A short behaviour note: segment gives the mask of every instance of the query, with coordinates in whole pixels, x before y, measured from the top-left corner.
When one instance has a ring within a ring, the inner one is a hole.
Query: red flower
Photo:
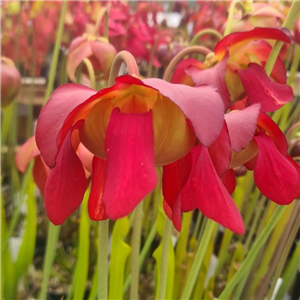
[[[21,76],[14,63],[11,59],[5,57],[1,57],[1,108],[3,108],[7,106],[16,98],[19,93],[21,86]]]
[[[61,224],[81,203],[86,184],[81,162],[73,148],[80,142],[94,155],[92,174],[92,187],[89,202],[89,214],[93,220],[102,220],[104,213],[111,219],[121,218],[130,213],[141,200],[155,188],[157,181],[155,166],[165,165],[182,158],[192,149],[196,139],[205,146],[211,145],[218,136],[222,128],[224,121],[222,100],[213,87],[207,86],[196,88],[171,84],[158,79],[148,79],[143,81],[131,76],[120,76],[115,85],[97,92],[89,88],[73,84],[64,85],[55,91],[41,112],[37,126],[37,144],[46,163],[52,170],[45,187],[45,203],[49,219],[55,224]]]
[[[82,61],[86,58],[90,60],[93,66],[96,75],[102,79],[107,79],[109,74],[110,68],[116,54],[115,48],[104,38],[96,37],[85,34],[84,36],[74,39],[71,44],[68,52],[67,71],[69,76],[72,81],[75,81],[75,76],[76,70]]]
[[[203,84],[211,84],[217,87],[221,95],[225,105],[226,110],[235,102],[242,99],[246,96],[249,104],[257,103],[258,99],[257,94],[259,90],[260,97],[261,111],[275,111],[286,103],[293,100],[293,91],[289,86],[285,85],[286,81],[286,71],[283,61],[278,57],[276,61],[269,79],[263,68],[268,58],[271,51],[271,46],[261,39],[273,39],[282,41],[287,43],[291,42],[290,32],[284,28],[280,29],[270,28],[256,28],[250,31],[233,33],[226,36],[216,45],[214,54],[209,54],[206,59],[205,64],[198,62],[196,66],[193,60],[189,60],[189,63],[185,62],[185,68],[179,67],[180,68],[172,82],[181,82],[180,77],[184,78],[189,75],[196,86]]]

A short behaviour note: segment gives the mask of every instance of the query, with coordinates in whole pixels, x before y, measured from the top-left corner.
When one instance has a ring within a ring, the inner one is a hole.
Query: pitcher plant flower
[[[14,62],[10,59],[6,57],[1,57],[1,108],[3,108],[9,105],[18,95],[20,91],[21,87],[21,76],[18,70],[15,66]]]
[[[79,66],[85,59],[89,59],[93,67],[96,76],[99,80],[104,79],[107,81],[111,65],[116,55],[116,51],[113,45],[111,45],[105,37],[98,37],[88,34],[84,34],[83,36],[75,38],[72,42],[70,46],[68,51],[67,66],[67,71],[71,81],[75,82],[75,77],[76,71]],[[87,73],[86,67],[83,67],[83,72]]]
[[[292,40],[290,32],[284,28],[256,28],[250,31],[231,33],[218,42],[213,53],[208,54],[204,63],[198,62],[195,65],[195,60],[190,60],[184,63],[185,68],[179,65],[180,73],[176,75],[176,83],[180,83],[180,76],[182,76],[182,80],[186,80],[186,75],[190,76],[195,86],[203,84],[211,84],[217,87],[221,95],[227,111],[231,104],[247,97],[248,104],[256,103],[258,99],[255,94],[259,91],[261,100],[260,102],[262,111],[274,111],[293,99],[293,93],[291,88],[286,85],[286,70],[283,62],[278,56],[273,69],[269,77],[264,70],[265,65],[272,48],[265,40],[275,40],[287,43],[291,43]]]
[[[158,180],[155,167],[169,164],[185,156],[192,148],[196,140],[202,145],[209,146],[218,138],[224,123],[224,106],[220,96],[214,87],[206,86],[196,88],[172,84],[159,79],[147,79],[143,81],[131,75],[125,75],[117,78],[115,84],[98,92],[77,84],[69,84],[59,87],[52,95],[42,110],[37,125],[36,138],[38,147],[45,162],[52,170],[45,187],[45,200],[48,217],[55,224],[62,224],[65,220],[81,203],[85,189],[85,179],[82,164],[73,147],[80,142],[94,155],[92,171],[92,184],[88,207],[91,219],[102,220],[104,215],[112,219],[117,219],[130,214],[140,201],[155,188]]]

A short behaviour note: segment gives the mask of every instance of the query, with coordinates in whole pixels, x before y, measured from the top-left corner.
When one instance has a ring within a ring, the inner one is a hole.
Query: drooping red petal
[[[175,202],[182,189],[186,183],[189,177],[192,165],[192,156],[190,152],[182,158],[174,162],[163,167],[162,183],[162,187],[163,195],[165,200],[168,204],[171,209],[172,209]]]
[[[178,105],[187,118],[191,121],[196,135],[203,145],[208,146],[214,142],[220,133],[223,125],[224,115],[224,105],[222,100],[215,87],[207,86],[192,87],[178,84],[172,84],[159,79],[145,79],[143,82],[157,89],[166,97]]]
[[[282,107],[285,104],[293,100],[293,91],[291,87],[285,84],[281,84],[273,81],[268,77],[264,69],[259,65],[254,63],[250,63],[246,69],[239,72],[240,77],[248,97],[249,104],[260,103],[261,105],[261,112],[270,112],[275,111]]]
[[[207,148],[198,146],[195,154],[197,158],[194,164],[190,179],[192,194],[197,204],[198,209],[207,217],[215,221],[236,233],[241,234],[245,231],[243,221],[238,209],[217,174],[211,161]]]
[[[16,163],[17,168],[23,173],[25,173],[26,169],[28,164],[32,158],[37,156],[41,154],[40,153],[37,147],[35,139],[35,136],[33,136],[24,143],[19,149],[16,155],[15,161]]]
[[[87,87],[76,84],[65,84],[55,90],[41,111],[38,119],[36,131],[36,142],[39,149],[46,164],[52,169],[55,165],[55,157],[58,151],[57,138],[63,124],[69,113],[77,106],[83,102],[95,93],[95,91]]]
[[[287,156],[288,145],[287,142],[286,138],[278,126],[268,115],[264,113],[260,113],[257,120],[257,125],[267,132],[270,137],[279,151],[282,155]]]
[[[53,224],[58,225],[62,224],[66,218],[76,210],[81,203],[86,189],[87,185],[84,169],[79,158],[78,157],[71,144],[71,129],[66,137],[58,154],[56,165],[49,173],[45,188],[45,206],[48,217]]]
[[[264,133],[260,133],[254,138],[259,148],[259,150],[254,171],[254,180],[261,193],[271,200],[281,205],[285,205],[291,203],[295,197],[298,188],[299,180],[297,172],[294,166],[289,161],[289,160],[282,155],[275,146],[270,137],[269,137]]]
[[[175,227],[179,232],[181,229],[181,192],[187,181],[189,177],[192,165],[192,156],[190,152],[187,155],[180,159],[170,164],[163,167],[162,186],[164,198],[164,201],[168,206],[172,213],[170,218],[173,222]]]
[[[225,121],[221,132],[219,136],[214,143],[209,146],[208,149],[212,162],[219,177],[221,177],[228,168],[230,164],[231,156],[231,146],[230,139],[227,127]]]
[[[255,132],[258,117],[260,108],[260,104],[254,104],[244,109],[239,111],[234,111],[225,115],[225,119],[227,126],[230,138],[231,143],[231,147],[234,151],[239,152],[249,144],[253,137]]]
[[[292,38],[290,31],[285,28],[255,28],[251,31],[239,32],[235,32],[228,35],[223,38],[216,46],[214,51],[216,55],[223,57],[228,49],[229,48],[237,44],[242,42],[246,42],[247,40],[270,39],[281,41],[291,44]]]
[[[231,103],[230,100],[230,96],[225,80],[226,67],[228,56],[227,54],[219,63],[212,67],[207,69],[201,70],[195,66],[191,66],[186,69],[186,74],[192,77],[195,86],[199,86],[205,84],[211,85],[217,87],[218,91],[220,94],[224,103],[224,111],[227,111]]]
[[[201,62],[197,60],[192,58],[188,58],[183,60],[178,63],[175,70],[174,71],[171,81],[171,83],[188,85],[189,86],[193,86],[195,85],[190,75],[187,74],[186,71],[188,68],[192,66],[198,70],[200,70],[205,69],[205,65]]]
[[[76,70],[80,64],[83,60],[84,59],[90,57],[93,53],[91,46],[91,41],[90,41],[83,37],[76,37],[78,38],[74,39],[69,48],[68,54],[67,65],[67,72],[70,78],[74,83],[75,79],[75,76]]]
[[[154,140],[152,116],[152,110],[146,113],[136,114],[122,114],[117,107],[112,112],[107,129],[105,141],[105,147],[107,162],[107,175],[106,182],[104,187],[103,202],[105,206],[107,216],[113,219],[117,219],[125,216],[132,212],[139,202],[154,189],[157,183],[157,176],[155,168],[154,144]]]
[[[233,169],[230,169],[226,171],[221,178],[221,180],[223,184],[227,190],[229,194],[232,194],[234,192],[236,185],[236,181]]]
[[[40,191],[43,196],[46,182],[49,174],[50,169],[49,168],[45,163],[40,155],[39,155],[34,158],[34,165],[32,171],[34,181]]]
[[[92,181],[91,190],[88,201],[88,209],[89,215],[91,219],[96,221],[108,219],[105,212],[105,207],[102,200],[103,196],[103,191],[105,183],[107,170],[106,166],[106,162],[102,159],[95,156],[93,160]]]

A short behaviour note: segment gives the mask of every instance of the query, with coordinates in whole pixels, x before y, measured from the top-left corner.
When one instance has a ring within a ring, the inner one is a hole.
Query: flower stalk
[[[162,255],[160,273],[160,280],[158,284],[159,284],[158,297],[159,300],[164,300],[166,295],[167,280],[168,274],[168,264],[169,252],[170,242],[172,230],[172,222],[168,219],[170,218],[166,218],[163,238],[162,251]]]
[[[108,87],[112,86],[115,82],[115,78],[120,75],[119,74],[120,68],[124,62],[126,66],[128,71],[128,74],[131,75],[139,76],[139,70],[136,62],[135,59],[132,54],[127,51],[120,51],[116,56],[112,64],[108,82]]]
[[[105,220],[103,221],[99,221],[99,232],[98,253],[98,300],[107,300],[108,298],[108,248],[109,226],[109,220]]]
[[[139,260],[140,250],[141,230],[142,226],[143,210],[143,202],[140,202],[136,208],[134,216],[132,243],[131,262],[131,278],[130,299],[139,299],[138,294],[139,272]]]
[[[170,81],[173,73],[179,62],[186,56],[193,54],[200,54],[204,56],[207,56],[210,52],[211,54],[211,50],[205,47],[201,46],[192,46],[183,50],[176,55],[172,60],[166,69],[164,74],[163,79],[167,81]]]

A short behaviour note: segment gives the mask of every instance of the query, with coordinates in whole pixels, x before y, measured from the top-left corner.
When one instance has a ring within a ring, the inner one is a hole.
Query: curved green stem
[[[143,209],[143,201],[141,201],[136,208],[134,217],[133,230],[132,243],[131,264],[131,278],[130,299],[138,299],[138,293],[139,271],[139,261],[140,249],[141,231],[142,227]]]
[[[170,81],[173,73],[178,63],[186,56],[192,54],[200,54],[205,56],[210,53],[211,53],[211,50],[205,47],[201,46],[192,46],[183,50],[176,55],[172,60],[165,71],[163,78],[166,81]]]
[[[190,47],[191,46],[197,45],[199,39],[204,35],[209,34],[218,38],[218,40],[221,40],[222,38],[222,36],[217,30],[209,28],[210,29],[204,29],[200,31],[195,35],[190,43]]]
[[[135,59],[132,54],[127,51],[120,51],[116,56],[112,64],[111,69],[109,76],[108,83],[108,87],[112,86],[115,82],[115,78],[119,75],[119,71],[122,64],[125,63],[127,67],[128,71],[128,74],[131,75],[139,76],[139,70]]]
[[[199,271],[210,239],[215,225],[215,222],[209,219],[208,218],[202,238],[198,247],[198,249],[195,257],[190,271],[182,294],[181,297],[182,300],[189,299],[190,297],[196,281],[197,280]]]
[[[96,25],[95,26],[95,36],[99,36],[99,28],[101,24],[103,17],[104,15],[105,17],[104,31],[104,35],[107,39],[108,41],[109,37],[109,28],[108,24],[109,18],[108,10],[104,7],[105,8],[102,8],[99,14]]]
[[[243,262],[240,268],[226,286],[222,293],[220,295],[218,299],[229,299],[230,294],[238,282],[243,279],[244,275],[248,273],[247,272],[252,266],[258,253],[264,244],[283,213],[286,207],[284,206],[277,206],[275,211],[272,216],[269,222],[255,241],[252,247],[247,256]]]
[[[107,300],[108,298],[108,247],[109,225],[109,220],[105,220],[103,221],[99,221],[99,231],[98,252],[98,300]]]
[[[56,226],[49,222],[48,234],[45,258],[44,266],[43,271],[43,276],[40,295],[39,295],[38,299],[46,299],[47,297],[47,291],[51,270],[53,263],[54,260],[57,243],[59,236],[61,226]]]
[[[268,75],[270,75],[272,71],[274,65],[281,49],[283,42],[277,40],[270,54],[266,64],[265,66],[265,70]],[[290,30],[292,27],[299,11],[298,11],[300,4],[300,2],[294,0],[290,8],[287,16],[282,26]]]
[[[49,74],[47,87],[45,95],[45,99],[44,102],[46,102],[49,98],[53,89],[57,66],[59,55],[60,46],[64,28],[65,15],[67,10],[68,1],[63,1],[61,14],[60,17],[58,29],[55,43],[54,50],[51,62],[50,70]]]
[[[229,15],[228,15],[226,28],[224,34],[224,36],[229,35],[231,31],[231,27],[234,13],[236,6],[239,6],[243,13],[245,12],[245,8],[242,2],[238,1],[232,1],[229,8]]]
[[[164,232],[163,236],[162,251],[162,255],[160,273],[159,289],[158,294],[158,299],[163,300],[165,299],[167,283],[168,269],[168,264],[169,252],[170,242],[172,230],[172,222],[168,219],[170,218],[166,218]]]
[[[84,58],[86,59],[83,59],[83,62],[86,67],[88,71],[91,87],[92,89],[96,89],[96,84],[95,73],[91,62],[88,58]]]

